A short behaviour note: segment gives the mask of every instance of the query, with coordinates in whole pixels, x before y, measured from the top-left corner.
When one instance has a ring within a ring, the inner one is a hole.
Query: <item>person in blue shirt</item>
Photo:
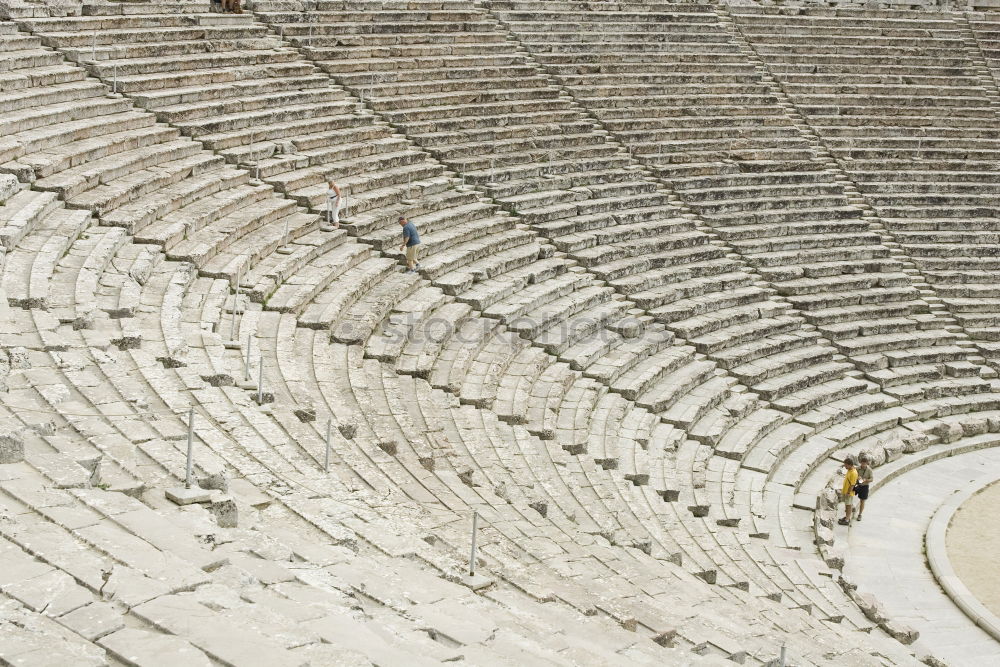
[[[421,242],[415,225],[404,217],[400,216],[397,220],[402,227],[402,242],[399,248],[402,252],[405,248],[405,253],[408,273],[416,272],[421,267],[417,260],[418,256],[418,249]]]

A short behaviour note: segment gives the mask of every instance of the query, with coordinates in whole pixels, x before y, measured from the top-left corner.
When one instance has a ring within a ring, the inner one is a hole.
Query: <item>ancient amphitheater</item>
[[[202,1],[0,0],[0,643],[0,665],[270,666],[421,665],[969,665],[1000,665],[1000,624],[954,575],[984,566],[948,562],[948,552],[977,555],[974,495],[1000,474],[1000,280],[1000,14],[980,2],[889,4],[527,0],[251,0],[236,14]],[[841,460],[864,450],[874,456],[876,484],[862,523],[837,525]],[[399,215],[415,221],[425,243],[420,271],[407,274],[399,248]],[[348,205],[338,229],[325,220],[327,180],[337,180]],[[944,544],[953,515],[963,527]]]

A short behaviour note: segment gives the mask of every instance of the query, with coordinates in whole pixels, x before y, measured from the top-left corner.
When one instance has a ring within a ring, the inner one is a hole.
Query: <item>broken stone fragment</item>
[[[20,189],[20,185],[17,177],[11,174],[0,174],[0,204],[4,203],[7,199],[17,193]]]
[[[219,526],[223,528],[235,528],[238,524],[238,509],[234,500],[228,497],[224,497],[210,502],[209,508],[216,520]]]
[[[357,428],[356,424],[350,422],[346,422],[338,425],[338,429],[342,436],[346,439],[350,440],[354,438],[357,432]]]
[[[10,464],[20,462],[24,460],[24,445],[20,430],[6,424],[0,424],[0,464]]]

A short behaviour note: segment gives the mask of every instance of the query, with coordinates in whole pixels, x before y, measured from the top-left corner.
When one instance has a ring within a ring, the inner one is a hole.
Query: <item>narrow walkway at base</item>
[[[1000,551],[1000,482],[996,482],[966,501],[954,515],[946,539],[948,557],[956,574],[975,597],[993,613],[1000,617],[1000,571],[997,567],[997,555]]]
[[[872,593],[880,600],[891,617],[915,627],[920,633],[920,641],[930,652],[950,665],[996,664],[1000,659],[1000,644],[972,623],[946,595],[935,580],[925,560],[923,542],[929,522],[937,508],[955,491],[984,483],[995,476],[1000,464],[1000,448],[967,453],[933,462],[902,475],[873,494],[865,510],[863,522],[853,524],[849,532],[846,573],[854,579],[862,590]]]

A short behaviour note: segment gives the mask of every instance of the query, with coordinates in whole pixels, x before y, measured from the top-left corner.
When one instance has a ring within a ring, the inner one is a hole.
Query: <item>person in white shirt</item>
[[[340,212],[343,206],[343,200],[340,189],[336,182],[331,179],[327,193],[327,223],[334,229],[339,228],[340,222]]]

